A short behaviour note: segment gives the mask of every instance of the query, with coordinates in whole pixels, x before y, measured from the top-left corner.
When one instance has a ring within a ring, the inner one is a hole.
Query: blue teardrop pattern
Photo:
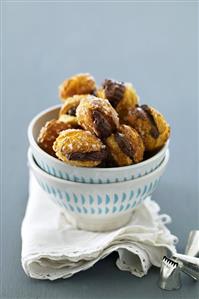
[[[74,176],[73,175],[73,180],[74,182],[78,182],[79,181],[78,177]]]
[[[115,193],[114,196],[114,204],[116,204],[117,203],[119,199],[118,194]]]
[[[102,199],[100,195],[97,195],[97,202],[99,206],[102,202]]]
[[[105,202],[107,206],[110,202],[110,198],[108,194],[106,194]]]
[[[122,197],[122,201],[123,203],[126,199],[126,193],[123,192]]]
[[[135,200],[131,206],[131,208],[135,208],[137,203],[136,200]]]
[[[60,199],[63,199],[62,192],[58,189],[57,188],[57,192]]]
[[[89,214],[89,213],[94,214],[99,214],[116,213],[130,209],[134,208],[138,205],[145,199],[148,194],[152,193],[157,186],[160,179],[157,179],[140,189],[140,187],[136,190],[132,189],[127,193],[124,192],[119,194],[115,193],[112,195],[106,194],[104,198],[99,194],[94,197],[92,194],[81,194],[79,195],[75,193],[70,194],[66,191],[62,191],[52,186],[48,185],[48,183],[39,181],[39,183],[43,189],[43,190],[54,196],[54,201],[71,210],[72,211],[76,210],[80,213]],[[102,203],[105,202],[105,207],[103,211],[102,207]],[[94,203],[96,203],[98,207],[95,209]],[[113,205],[110,209],[110,204],[111,202]],[[70,200],[72,195],[72,201]]]
[[[145,185],[141,196],[144,196],[145,192],[146,194],[147,188],[149,186]]]
[[[85,200],[86,202],[84,195],[82,194],[79,196],[81,197],[81,201],[83,206],[85,205]]]
[[[105,209],[105,214],[108,214],[109,212],[109,210],[107,206]]]
[[[62,202],[64,207],[65,207],[65,209],[69,210],[67,203],[63,200]]]
[[[132,199],[134,195],[134,191],[132,190],[131,189],[129,197],[129,201],[132,200]]]
[[[51,189],[54,196],[57,197],[57,193],[55,189],[53,189],[55,188],[51,186]]]
[[[57,198],[56,202],[58,202],[58,204],[62,207],[64,207],[64,205],[61,199],[59,198]]]
[[[69,207],[72,212],[74,212],[74,207],[70,204],[69,203]]]
[[[51,191],[49,186],[45,183],[46,188],[48,193],[51,194]]]
[[[89,195],[89,201],[90,205],[92,205],[94,201],[94,199],[92,195]]]
[[[70,180],[70,178],[68,174],[69,173],[65,173],[65,178],[66,180]]]
[[[76,194],[74,192],[73,194],[73,198],[75,203],[78,203],[78,198]]]
[[[117,210],[116,206],[113,206],[112,213],[115,213]]]
[[[42,182],[42,186],[45,192],[47,192],[47,190],[44,182]]]
[[[125,211],[129,209],[130,207],[130,203],[128,203],[125,209]]]
[[[138,198],[141,192],[141,191],[140,187],[137,192],[136,198]]]
[[[80,182],[85,183],[85,181],[84,177],[81,177]]]
[[[70,203],[70,196],[69,195],[65,190],[64,194],[65,192],[65,197],[68,203],[69,201]]]
[[[157,179],[156,179],[153,186],[153,192],[156,188],[159,180]]]
[[[119,213],[120,212],[124,209],[124,205],[121,205],[119,209]]]
[[[83,210],[86,215],[88,213],[87,209],[83,206]]]
[[[80,206],[76,206],[76,208],[79,214],[80,213],[82,212],[80,208],[78,207]]]
[[[146,193],[150,194],[153,184],[152,181],[149,186],[148,192]]]

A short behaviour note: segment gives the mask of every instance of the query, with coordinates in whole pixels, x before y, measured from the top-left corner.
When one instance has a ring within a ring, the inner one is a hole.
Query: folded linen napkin
[[[67,278],[80,271],[85,270],[93,266],[96,262],[105,257],[114,251],[118,251],[118,258],[116,262],[117,267],[121,270],[130,272],[139,277],[146,275],[152,264],[160,268],[161,259],[168,252],[175,252],[175,245],[178,239],[166,228],[165,224],[171,221],[168,215],[159,214],[160,209],[157,203],[149,197],[145,201],[135,212],[129,224],[121,228],[110,232],[92,232],[80,230],[72,227],[67,221],[62,210],[56,206],[38,184],[32,173],[30,173],[29,198],[25,215],[22,225],[22,265],[24,270],[27,275],[33,278],[54,280],[60,278]]]

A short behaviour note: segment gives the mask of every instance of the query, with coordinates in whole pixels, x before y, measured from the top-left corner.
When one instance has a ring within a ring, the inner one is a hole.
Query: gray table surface
[[[91,72],[100,83],[105,77],[111,77],[125,81],[133,82],[143,102],[153,105],[164,113],[171,125],[172,131],[170,148],[171,154],[169,166],[153,198],[160,204],[162,212],[170,214],[173,221],[168,227],[179,237],[178,250],[183,253],[189,231],[198,227],[198,167],[197,86],[198,82],[197,63],[197,4],[191,1],[183,2],[178,1],[158,2],[115,2],[93,3],[85,2],[13,1],[2,1],[2,49],[3,53],[2,74],[3,130],[2,147],[3,151],[2,168],[2,209],[1,213],[2,229],[1,251],[2,255],[2,263],[1,298],[49,298],[164,298],[198,298],[198,286],[191,279],[183,277],[183,286],[180,291],[170,292],[161,291],[157,286],[159,269],[152,268],[146,277],[140,279],[119,270],[115,267],[116,253],[99,262],[91,269],[80,273],[69,279],[54,282],[33,280],[27,277],[21,268],[20,257],[21,246],[20,229],[26,206],[28,193],[28,172],[26,162],[26,154],[28,146],[26,131],[30,119],[41,110],[58,102],[57,87],[64,78],[79,72]]]

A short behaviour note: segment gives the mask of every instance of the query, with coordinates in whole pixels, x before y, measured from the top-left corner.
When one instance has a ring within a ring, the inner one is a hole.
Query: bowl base
[[[73,227],[84,230],[98,232],[104,232],[114,230],[119,228],[125,225],[129,222],[131,218],[133,213],[132,211],[124,213],[120,213],[122,214],[120,215],[109,217],[91,217],[93,216],[88,217],[88,215],[84,216],[81,215],[71,214],[63,210],[64,214],[67,219],[67,220]]]

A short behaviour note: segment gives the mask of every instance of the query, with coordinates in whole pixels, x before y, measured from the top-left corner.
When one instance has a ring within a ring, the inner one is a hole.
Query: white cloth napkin
[[[142,205],[136,210],[129,224],[115,231],[99,233],[74,229],[67,221],[61,209],[55,205],[44,191],[40,187],[32,174],[30,175],[29,198],[25,216],[22,225],[22,265],[24,270],[27,275],[33,278],[54,280],[60,278],[67,278],[80,271],[85,270],[93,266],[96,262],[105,257],[114,251],[118,251],[118,258],[116,262],[117,267],[121,270],[130,272],[139,277],[146,275],[151,265],[160,266],[162,257],[168,252],[175,252],[175,245],[177,238],[166,228],[165,224],[171,221],[169,215],[159,215],[159,205],[148,197]]]

